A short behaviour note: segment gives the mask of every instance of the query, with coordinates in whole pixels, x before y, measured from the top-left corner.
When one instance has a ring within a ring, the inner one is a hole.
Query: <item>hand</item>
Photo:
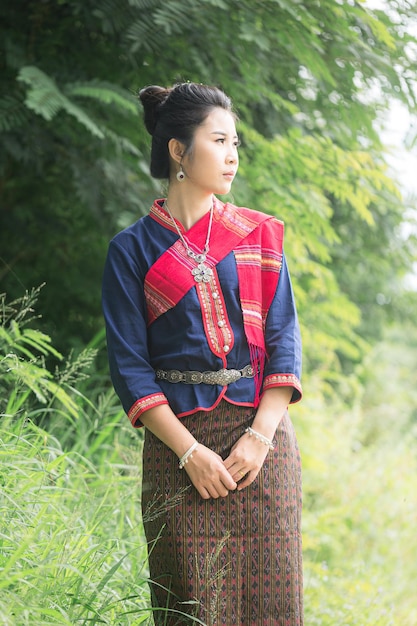
[[[224,464],[232,477],[238,484],[238,491],[242,490],[253,482],[258,474],[264,462],[267,455],[270,451],[268,446],[245,433],[236,443],[233,447],[229,456],[225,459]]]
[[[202,498],[206,499],[223,497],[227,496],[230,490],[236,490],[237,484],[229,472],[226,468],[222,459],[219,455],[200,443],[197,448],[184,467],[193,484],[200,494]]]

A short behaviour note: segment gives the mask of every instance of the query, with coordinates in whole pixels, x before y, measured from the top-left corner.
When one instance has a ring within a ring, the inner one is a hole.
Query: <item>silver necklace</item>
[[[208,252],[209,252],[209,245],[212,226],[213,214],[213,202],[210,208],[210,215],[209,222],[205,244],[203,250],[199,253],[195,253],[190,247],[181,232],[169,208],[166,199],[164,205],[184,246],[188,257],[192,259],[197,263],[197,267],[193,268],[191,272],[194,278],[197,283],[203,282],[208,283],[213,275],[213,271],[209,266],[205,264]]]

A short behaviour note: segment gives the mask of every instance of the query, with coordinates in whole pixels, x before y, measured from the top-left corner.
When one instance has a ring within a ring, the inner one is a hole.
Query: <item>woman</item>
[[[167,89],[155,86],[144,88],[140,93],[146,128],[152,136],[151,175],[169,182],[167,198],[155,200],[149,214],[116,236],[110,244],[103,280],[103,306],[106,323],[110,369],[114,386],[134,428],[145,426],[142,503],[148,550],[155,624],[193,624],[192,615],[203,624],[261,626],[302,625],[301,500],[301,472],[297,443],[286,405],[301,398],[300,372],[301,356],[299,329],[291,285],[282,249],[283,224],[274,217],[219,201],[215,196],[229,193],[238,167],[238,138],[230,99],[219,89],[187,82]]]

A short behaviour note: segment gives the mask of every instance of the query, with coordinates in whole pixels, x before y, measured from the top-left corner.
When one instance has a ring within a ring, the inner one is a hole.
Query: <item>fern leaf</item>
[[[119,150],[132,155],[139,158],[143,156],[142,152],[138,149],[136,145],[132,143],[129,139],[118,134],[107,128],[103,129],[106,136]]]
[[[65,93],[69,96],[80,96],[94,99],[105,104],[114,104],[126,111],[135,115],[138,113],[138,106],[133,96],[124,90],[110,84],[97,81],[92,81],[84,83],[77,83],[65,86]]]
[[[147,15],[148,16],[143,16],[138,20],[134,21],[126,31],[126,39],[133,42],[130,49],[133,54],[141,48],[148,52],[156,51],[163,42],[164,33],[158,30],[151,16]]]
[[[31,66],[26,66],[21,69],[18,75],[18,80],[29,85],[25,100],[26,106],[49,121],[62,109],[82,124],[95,136],[101,139],[105,138],[101,128],[90,118],[86,112],[74,103],[62,93],[54,81],[37,67]]]
[[[28,114],[27,109],[21,101],[12,95],[7,95],[0,99],[0,132],[6,132],[24,125],[28,119]]]
[[[217,7],[223,10],[229,10],[229,7],[227,3],[223,0],[203,0],[204,5],[205,4],[208,4],[214,7]]]
[[[22,68],[18,75],[18,80],[29,85],[30,88],[27,93],[25,102],[27,106],[48,121],[50,121],[62,107],[62,95],[58,89],[54,81],[36,67],[27,66]]]
[[[189,12],[184,7],[183,3],[179,2],[169,2],[155,12],[154,20],[156,25],[164,30],[167,35],[179,34],[183,32],[185,28],[192,26],[192,19],[189,14]]]
[[[159,6],[160,0],[128,0],[128,2],[130,6],[141,10],[145,10],[153,8],[157,6]]]

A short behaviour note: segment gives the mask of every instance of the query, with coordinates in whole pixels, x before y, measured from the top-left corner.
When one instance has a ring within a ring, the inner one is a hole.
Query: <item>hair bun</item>
[[[144,88],[139,91],[139,98],[142,104],[144,111],[144,120],[145,126],[148,132],[153,135],[157,123],[159,107],[165,102],[171,90],[156,85],[152,85]]]

